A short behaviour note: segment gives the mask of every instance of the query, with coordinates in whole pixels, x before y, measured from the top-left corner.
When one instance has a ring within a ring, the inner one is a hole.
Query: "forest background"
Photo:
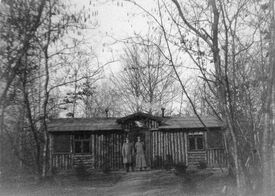
[[[212,115],[222,120],[225,125],[226,148],[230,162],[229,166],[236,180],[238,195],[244,195],[250,190],[259,187],[266,195],[271,194],[271,189],[274,184],[274,162],[275,56],[275,34],[274,1],[258,0],[225,1],[221,0],[197,1],[160,0],[146,1],[85,1],[80,4],[64,2],[57,0],[16,0],[6,1],[2,0],[0,4],[1,13],[0,17],[1,33],[0,45],[1,115],[1,172],[13,171],[17,166],[17,161],[26,172],[28,168],[35,168],[35,174],[42,179],[49,175],[49,136],[46,124],[53,118],[62,117],[104,117],[107,110],[110,117],[117,117],[134,112],[139,111],[160,115],[160,108],[166,108],[166,114],[182,116],[191,115],[197,116]]]

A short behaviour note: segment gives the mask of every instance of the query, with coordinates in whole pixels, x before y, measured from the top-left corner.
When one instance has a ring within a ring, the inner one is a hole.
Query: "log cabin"
[[[144,144],[146,161],[150,169],[159,168],[164,168],[168,163],[172,165],[181,164],[185,164],[188,166],[194,166],[203,163],[212,168],[225,167],[227,163],[225,154],[222,122],[215,118],[211,117],[203,117],[201,118],[206,127],[201,122],[197,117],[162,117],[140,112],[139,112],[120,118],[71,118],[55,119],[48,123],[48,128],[50,135],[50,159],[51,167],[61,170],[70,170],[82,164],[89,169],[101,170],[105,168],[112,170],[119,170],[123,168],[121,151],[123,142],[127,136],[133,144],[136,140],[137,136],[141,137]]]

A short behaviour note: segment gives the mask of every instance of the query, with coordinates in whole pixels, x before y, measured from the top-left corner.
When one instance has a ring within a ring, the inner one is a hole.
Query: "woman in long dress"
[[[137,137],[137,141],[135,145],[136,153],[136,168],[140,170],[141,172],[141,170],[146,168],[147,167],[144,153],[144,146],[142,142],[141,141],[140,137]]]
[[[125,164],[126,172],[129,172],[129,168],[130,166],[133,171],[133,162],[132,157],[134,153],[134,149],[132,143],[131,144],[128,138],[126,138],[124,144],[123,142],[122,151],[123,163]]]

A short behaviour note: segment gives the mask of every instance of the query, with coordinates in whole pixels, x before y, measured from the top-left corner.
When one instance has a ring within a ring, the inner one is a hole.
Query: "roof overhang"
[[[163,118],[156,116],[146,113],[140,112],[138,112],[133,114],[117,119],[117,123],[122,124],[123,124],[129,121],[139,120],[146,119],[150,119],[158,122],[162,122]]]
[[[101,131],[118,131],[122,130],[121,125],[120,125],[116,123],[116,119],[112,118],[86,118],[88,119],[77,118],[71,119],[73,118],[68,119],[64,119],[60,118],[62,119],[55,119],[48,123],[48,131],[51,132],[69,132],[86,131],[90,131],[94,132]]]

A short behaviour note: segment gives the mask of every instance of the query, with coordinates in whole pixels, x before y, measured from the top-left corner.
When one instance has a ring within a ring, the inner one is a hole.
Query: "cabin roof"
[[[162,120],[162,118],[157,116],[152,115],[147,113],[139,112],[135,112],[137,113],[134,113],[130,115],[117,119],[117,122],[120,124],[122,124],[128,121],[134,120],[149,119],[154,120],[158,122],[161,122]]]
[[[57,119],[52,119],[48,125],[48,130],[51,132],[57,132],[76,131],[99,131],[118,130],[122,130],[120,125],[116,123],[117,118],[61,118]]]
[[[168,118],[164,118],[159,128],[160,129],[177,129],[196,128],[204,128],[203,124],[200,121],[197,117],[166,117]],[[222,121],[221,121],[214,117],[201,117],[201,119],[206,126],[207,127],[209,128],[222,127],[223,125]]]
[[[197,117],[167,117],[163,118],[144,113],[138,112],[140,113],[135,113],[125,117],[121,118],[63,118],[55,119],[51,120],[48,124],[48,128],[49,132],[60,132],[83,131],[114,131],[123,130],[121,124],[131,120],[148,119],[148,118],[157,121],[161,123],[158,129],[162,130],[183,129],[200,128],[204,128],[203,124],[199,120]],[[209,128],[217,128],[223,126],[222,122],[216,118],[212,117],[201,117],[201,118],[205,125]]]

